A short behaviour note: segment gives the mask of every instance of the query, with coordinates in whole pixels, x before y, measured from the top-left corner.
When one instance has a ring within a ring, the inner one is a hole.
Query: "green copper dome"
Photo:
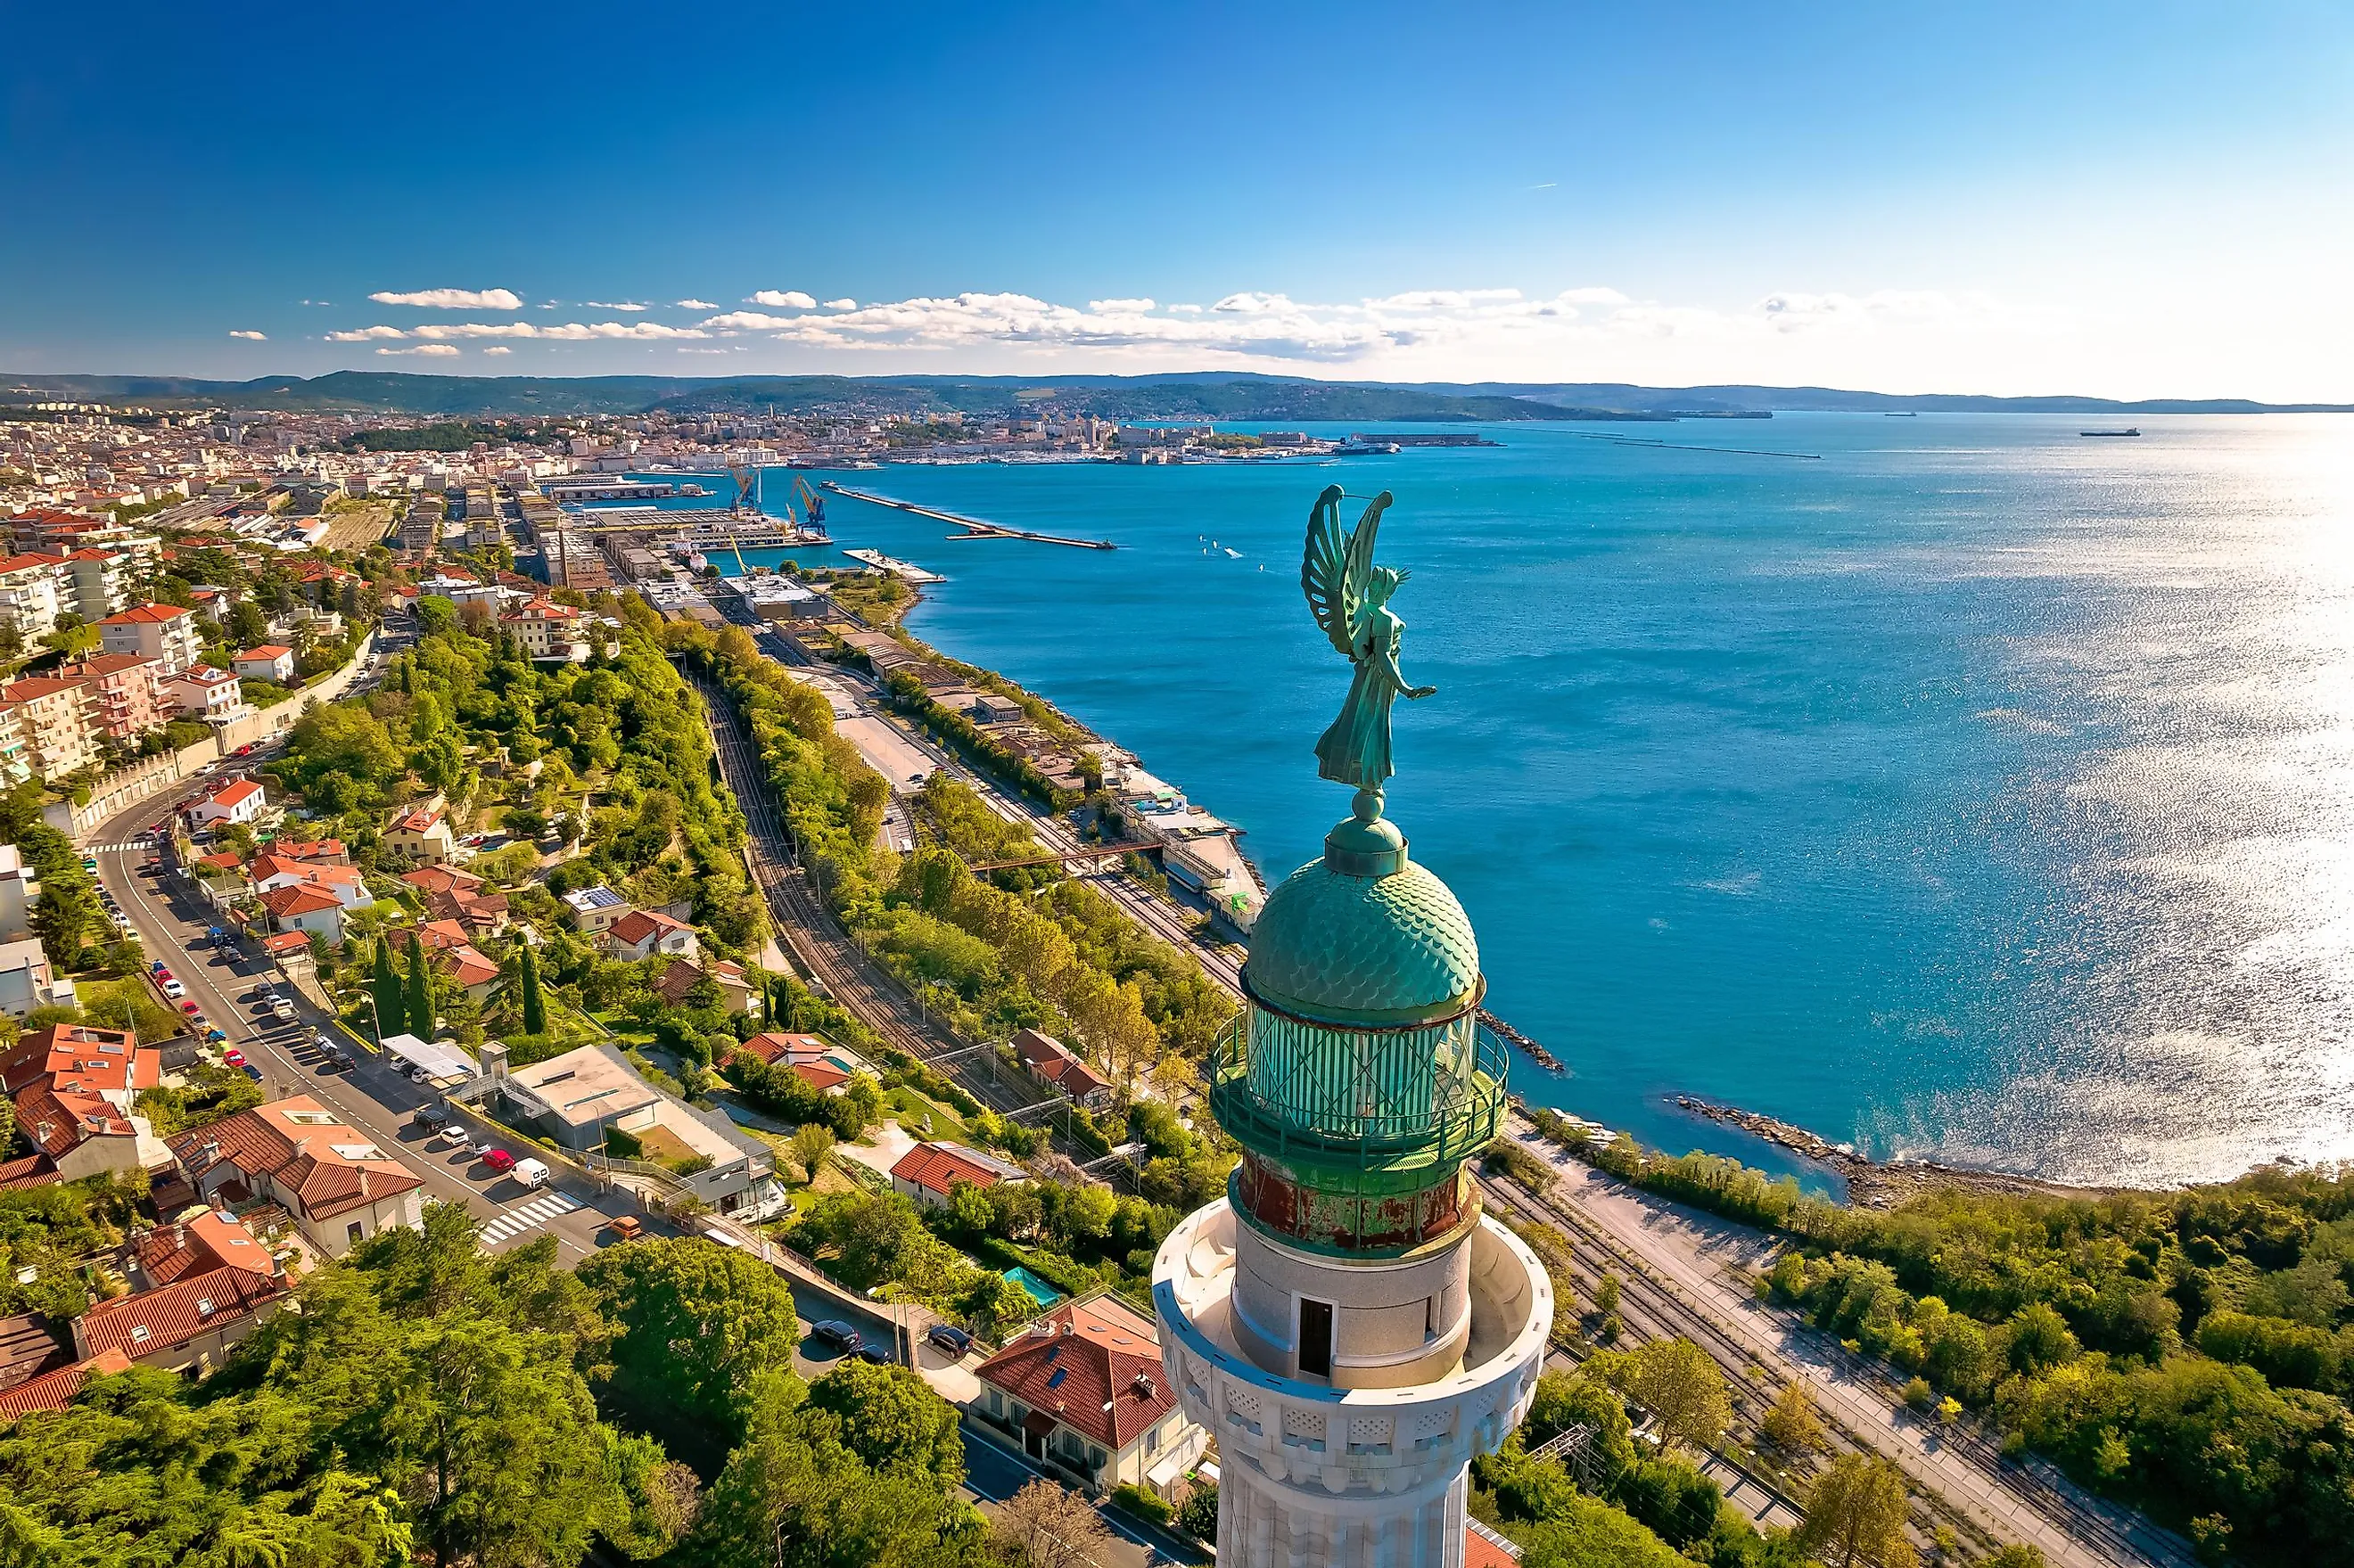
[[[1245,976],[1252,993],[1280,1010],[1327,1022],[1398,1027],[1458,1015],[1475,1000],[1480,980],[1477,941],[1466,913],[1443,880],[1406,858],[1401,844],[1390,862],[1396,869],[1376,875],[1351,875],[1335,869],[1331,853],[1295,871],[1269,897],[1254,926]]]

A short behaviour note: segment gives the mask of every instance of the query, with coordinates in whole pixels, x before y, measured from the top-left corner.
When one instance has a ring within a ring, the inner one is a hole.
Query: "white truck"
[[[545,1187],[548,1183],[551,1174],[550,1168],[544,1162],[535,1158],[524,1158],[515,1163],[512,1174],[514,1179],[526,1188],[535,1189]]]

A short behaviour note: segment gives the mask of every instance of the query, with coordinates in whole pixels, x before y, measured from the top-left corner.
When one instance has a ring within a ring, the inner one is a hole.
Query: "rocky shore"
[[[1878,1161],[1805,1128],[1762,1114],[1679,1094],[1670,1100],[1679,1110],[1739,1129],[1834,1172],[1845,1182],[1850,1202],[1863,1208],[1892,1209],[1920,1192],[1937,1187],[1958,1187],[1983,1192],[2065,1197],[2099,1196],[2102,1190],[2064,1185],[2029,1177],[1952,1166],[1926,1160]]]

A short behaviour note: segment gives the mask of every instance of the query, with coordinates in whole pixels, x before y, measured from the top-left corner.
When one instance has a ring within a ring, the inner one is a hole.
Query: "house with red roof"
[[[609,926],[599,940],[609,953],[617,958],[634,960],[659,954],[687,957],[700,950],[695,928],[658,911],[633,909]]]
[[[269,853],[286,861],[349,866],[351,863],[347,847],[342,840],[334,838],[313,841],[297,841],[280,838],[269,845]]]
[[[946,1141],[917,1143],[891,1168],[892,1189],[928,1208],[949,1202],[953,1185],[960,1181],[983,1190],[996,1185],[1027,1181],[1027,1174],[1019,1168],[963,1145]]]
[[[753,1034],[736,1048],[738,1054],[754,1058],[770,1066],[787,1068],[814,1088],[829,1094],[839,1092],[858,1074],[878,1077],[871,1065],[856,1054],[816,1035],[769,1031]]]
[[[34,1377],[0,1393],[0,1427],[37,1412],[63,1409],[92,1377],[110,1375],[128,1371],[133,1362],[120,1351],[107,1350],[88,1361],[73,1363]]]
[[[160,1082],[162,1058],[157,1051],[138,1049],[133,1033],[61,1023],[26,1034],[0,1055],[0,1086],[13,1097],[16,1127],[40,1163],[18,1172],[27,1185],[52,1180],[71,1181],[103,1172],[152,1169],[165,1163],[166,1152],[154,1139],[145,1118],[133,1114],[138,1094]]]
[[[292,647],[278,644],[263,644],[236,653],[230,662],[233,672],[241,678],[256,679],[281,686],[292,686],[295,676],[295,655]]]
[[[675,958],[660,973],[652,989],[673,1007],[684,1007],[695,984],[708,977],[720,991],[722,1007],[730,1013],[752,1012],[755,993],[745,968],[729,960],[704,957],[693,959]]]
[[[268,803],[263,787],[259,781],[239,778],[222,784],[187,809],[188,821],[195,827],[228,822],[249,822],[260,817]]]
[[[263,894],[289,885],[308,886],[334,896],[345,910],[366,907],[376,902],[366,887],[364,874],[355,867],[321,862],[303,862],[283,857],[273,848],[259,855],[245,868],[256,894]]]
[[[342,940],[345,905],[332,893],[304,882],[277,887],[260,895],[259,902],[277,931],[282,934],[321,935],[332,943]]]
[[[168,695],[180,713],[211,723],[231,720],[247,707],[239,679],[232,673],[200,664],[185,669],[168,677]]]
[[[386,1228],[421,1226],[421,1179],[375,1144],[372,1136],[309,1096],[298,1096],[248,1109],[168,1140],[182,1174],[204,1202],[217,1205],[262,1197],[284,1206],[313,1249],[325,1255],[340,1255],[355,1243]]]
[[[1207,1434],[1184,1414],[1164,1373],[1153,1320],[1115,1298],[1099,1294],[1068,1301],[1050,1310],[975,1370],[981,1386],[972,1413],[1014,1437],[1026,1454],[1087,1490],[1100,1493],[1125,1483],[1167,1494],[1197,1462],[1206,1446]]]
[[[382,836],[385,850],[429,863],[447,862],[455,857],[456,835],[447,821],[445,803],[438,796],[397,812]]]
[[[175,715],[177,708],[166,694],[162,664],[150,657],[130,653],[102,653],[78,663],[60,665],[57,677],[80,683],[85,696],[84,721],[98,733],[121,742],[134,742]]]
[[[281,1273],[258,1273],[236,1266],[223,1266],[190,1275],[161,1287],[100,1302],[73,1320],[76,1354],[89,1361],[115,1353],[136,1364],[202,1375],[219,1364],[232,1347],[260,1326],[290,1292],[291,1281]]]
[[[1027,1027],[1017,1031],[1011,1043],[1020,1061],[1042,1084],[1082,1106],[1094,1109],[1109,1104],[1112,1087],[1056,1038]]]
[[[499,966],[473,947],[463,926],[453,920],[429,921],[419,928],[419,946],[436,968],[449,975],[476,1005],[485,1002],[502,980]]]
[[[275,1273],[279,1267],[266,1248],[237,1216],[225,1210],[202,1209],[150,1231],[131,1245],[129,1262],[134,1279],[143,1288],[154,1289],[196,1274],[231,1266],[250,1272]]]
[[[507,928],[510,910],[508,896],[478,875],[447,865],[435,864],[419,867],[403,874],[401,881],[419,890],[429,919],[438,922],[454,922],[473,935],[498,936]]]

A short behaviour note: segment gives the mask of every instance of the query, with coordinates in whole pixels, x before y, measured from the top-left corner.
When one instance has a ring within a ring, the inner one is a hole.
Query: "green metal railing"
[[[1270,1033],[1262,1016],[1259,1071],[1253,1072],[1253,1009],[1228,1023],[1211,1051],[1206,1075],[1212,1111],[1225,1131],[1255,1151],[1288,1163],[1351,1164],[1362,1171],[1398,1165],[1426,1169],[1472,1158],[1497,1135],[1505,1109],[1510,1050],[1489,1028],[1468,1018],[1433,1030],[1383,1032],[1303,1030],[1296,1020],[1276,1020],[1288,1027]]]

